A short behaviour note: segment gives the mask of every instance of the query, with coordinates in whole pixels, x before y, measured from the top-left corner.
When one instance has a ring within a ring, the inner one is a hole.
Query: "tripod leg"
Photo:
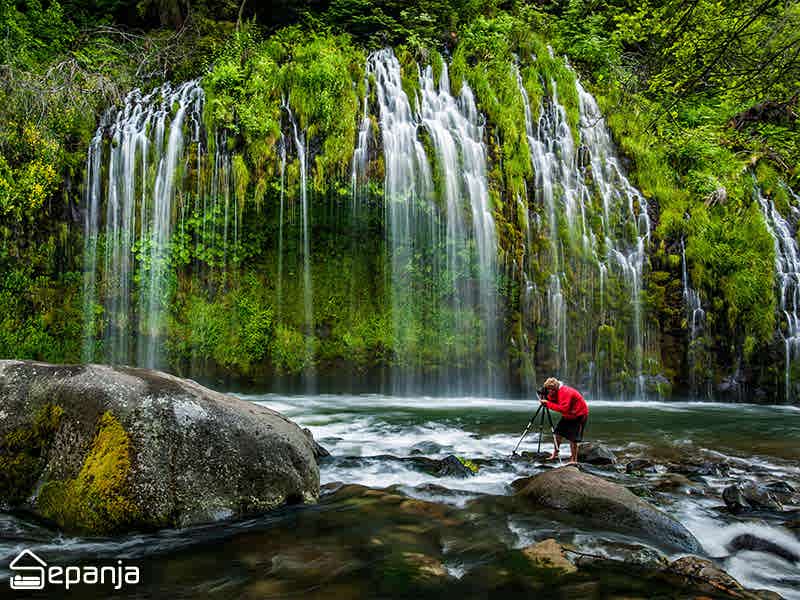
[[[512,456],[515,455],[517,450],[533,424],[534,424],[542,408],[542,405],[540,405],[536,412],[527,425],[520,439],[512,452]]]
[[[538,439],[537,454],[541,453],[542,436],[544,425],[544,411],[539,420],[539,432]],[[545,405],[540,405],[540,411],[544,406]],[[545,411],[549,414],[549,409],[545,409]]]

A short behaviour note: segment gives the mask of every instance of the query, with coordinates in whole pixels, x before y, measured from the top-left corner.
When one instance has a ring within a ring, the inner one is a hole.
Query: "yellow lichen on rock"
[[[131,466],[131,440],[121,423],[109,412],[105,412],[99,420],[97,432],[77,478],[65,481],[52,481],[45,484],[40,492],[37,502],[42,513],[66,529],[100,532],[112,532],[124,529],[125,525],[139,520],[139,508],[130,496],[129,477]]]

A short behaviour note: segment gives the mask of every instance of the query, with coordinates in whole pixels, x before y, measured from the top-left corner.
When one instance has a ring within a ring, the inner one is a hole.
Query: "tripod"
[[[539,430],[537,453],[541,452],[541,443],[544,426],[545,414],[550,426],[551,433],[554,432],[554,426],[549,408],[543,404],[540,405],[536,412],[527,425],[520,439],[512,452],[512,456],[515,456],[518,448],[528,433],[531,427],[535,424],[538,418]]]

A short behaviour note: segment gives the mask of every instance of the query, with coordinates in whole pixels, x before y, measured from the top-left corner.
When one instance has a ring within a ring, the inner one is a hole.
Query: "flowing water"
[[[581,349],[574,340],[581,340],[592,357],[598,354],[597,341],[592,342],[592,332],[599,327],[610,324],[628,323],[626,337],[634,374],[634,397],[644,396],[645,356],[648,350],[641,300],[644,273],[647,262],[646,251],[651,229],[646,200],[629,182],[621,165],[609,132],[596,101],[576,79],[575,84],[579,102],[579,136],[576,142],[555,81],[544,82],[549,91],[538,107],[538,119],[535,123],[530,100],[519,70],[515,65],[515,72],[525,111],[526,130],[533,169],[536,177],[534,199],[543,206],[548,226],[550,276],[546,295],[548,320],[555,371],[560,375],[585,378],[594,368],[594,376],[589,376],[595,392],[601,393],[603,380],[609,376],[590,364],[572,364]],[[629,316],[620,311],[607,313],[606,291],[611,274],[622,284],[627,293]],[[570,298],[564,287],[579,288],[581,293]],[[585,317],[567,319],[570,309]],[[593,218],[599,218],[600,228],[589,226]],[[539,268],[538,264],[528,264],[529,269]]]
[[[800,355],[800,253],[795,237],[796,227],[791,224],[780,214],[771,200],[765,197],[756,185],[754,193],[762,209],[766,226],[774,241],[776,282],[778,293],[778,306],[781,317],[781,333],[784,343],[784,382],[786,401],[789,402],[795,396],[791,374],[793,365]]]
[[[697,369],[698,337],[701,332],[705,322],[705,314],[699,294],[691,285],[687,264],[684,240],[681,240],[681,260],[684,307],[686,311],[686,320],[689,336],[687,350],[687,356],[689,372],[690,394],[696,398],[700,393],[700,384],[696,370]],[[704,393],[708,398],[711,393],[711,382],[707,378]]]
[[[85,314],[86,343],[84,353],[87,360],[103,359],[112,363],[131,363],[135,360],[140,366],[155,367],[160,364],[160,338],[168,295],[170,263],[169,250],[176,210],[175,203],[176,190],[181,186],[181,167],[186,158],[185,135],[187,129],[193,143],[199,142],[204,96],[198,81],[190,81],[174,88],[169,83],[144,96],[138,89],[128,95],[122,108],[106,116],[95,136],[89,150],[86,193]],[[95,356],[94,330],[98,302],[102,302],[104,313],[103,336],[103,356]],[[103,295],[98,295],[98,265],[102,265]],[[103,235],[103,256],[98,256],[98,239]],[[133,310],[134,285],[140,306]],[[104,167],[108,173],[106,182],[101,174]],[[103,141],[106,136],[111,139],[106,149]]]
[[[306,356],[310,357],[313,352],[314,321],[313,314],[313,293],[311,273],[311,258],[310,239],[311,235],[310,224],[310,210],[308,196],[307,172],[308,168],[305,133],[300,130],[288,103],[284,103],[284,107],[288,116],[293,135],[294,145],[300,169],[300,189],[301,231],[303,266],[303,310],[305,322]]]
[[[497,239],[488,190],[486,151],[484,147],[482,117],[478,114],[472,92],[464,81],[457,97],[451,94],[446,63],[437,83],[431,66],[419,70],[420,93],[414,110],[402,84],[400,65],[392,50],[382,50],[369,56],[367,72],[375,81],[385,165],[384,189],[388,245],[391,256],[391,282],[394,329],[402,366],[423,378],[422,368],[431,345],[436,345],[442,354],[451,356],[455,365],[465,367],[468,355],[479,355],[477,367],[485,372],[486,392],[499,386],[499,376],[494,368],[498,358]],[[414,275],[431,272],[434,281],[442,274],[449,283],[444,294],[433,286],[421,291]],[[432,322],[426,316],[432,309],[444,307],[450,317],[445,324]],[[434,156],[429,156],[421,140],[424,135],[429,139]],[[434,179],[435,172],[440,180],[441,196],[437,195]],[[443,385],[448,387],[449,379],[441,378]]]
[[[321,464],[321,483],[357,483],[436,503],[468,515],[471,534],[500,540],[489,554],[463,555],[456,529],[445,535],[456,537],[441,550],[453,591],[466,571],[500,553],[549,537],[577,545],[584,551],[615,556],[626,543],[659,550],[658,541],[636,539],[592,526],[584,520],[543,518],[508,508],[496,497],[513,493],[509,483],[536,470],[529,462],[507,459],[534,408],[532,401],[513,401],[479,397],[441,398],[364,395],[289,396],[270,394],[243,397],[276,409],[307,428],[334,455]],[[406,517],[389,510],[349,503],[328,491],[318,507],[279,511],[257,519],[144,535],[87,539],[58,535],[16,516],[3,514],[0,549],[5,560],[27,546],[57,564],[119,557],[143,566],[142,584],[135,589],[142,598],[154,592],[181,597],[261,597],[312,593],[326,595],[344,594],[342,585],[370,581],[372,569],[386,576],[387,559],[378,552],[364,567],[356,567],[351,552],[377,536],[392,539],[399,548],[416,528],[435,526],[435,515]],[[605,443],[625,459],[643,456],[664,464],[690,458],[727,464],[729,474],[692,477],[691,488],[655,494],[658,507],[681,520],[699,539],[707,556],[718,557],[726,569],[747,586],[774,589],[790,600],[800,599],[800,566],[765,553],[728,550],[728,542],[740,533],[755,534],[798,553],[800,539],[780,520],[770,516],[734,517],[721,510],[720,488],[739,478],[765,482],[782,481],[800,489],[800,411],[797,407],[675,402],[627,402],[593,401],[587,435],[591,440]],[[415,467],[413,458],[441,458],[453,453],[480,464],[478,475],[465,479],[432,476]],[[639,476],[609,469],[600,473],[635,489],[659,480],[661,473]],[[537,431],[524,442],[521,450],[536,450]],[[351,594],[355,597],[381,597],[374,588]],[[627,575],[620,590],[634,588],[636,575]],[[467,577],[474,594],[482,583]],[[349,569],[354,570],[350,576],[337,575],[336,569]],[[543,449],[550,450],[552,442],[545,436]]]

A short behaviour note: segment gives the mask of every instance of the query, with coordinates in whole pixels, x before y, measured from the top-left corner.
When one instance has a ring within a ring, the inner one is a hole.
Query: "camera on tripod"
[[[541,387],[543,388],[538,389],[536,393],[540,399],[544,400],[548,399],[548,391],[545,387]]]

